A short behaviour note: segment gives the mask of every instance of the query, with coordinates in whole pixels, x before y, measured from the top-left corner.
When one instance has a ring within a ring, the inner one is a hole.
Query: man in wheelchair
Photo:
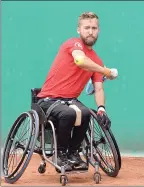
[[[89,125],[90,115],[89,109],[82,103],[77,99],[83,90],[90,78],[96,91],[94,95],[96,103],[98,107],[97,114],[99,122],[105,124],[106,126],[110,125],[110,121],[106,113],[105,108],[105,101],[103,85],[103,76],[111,80],[117,78],[117,70],[104,67],[103,63],[96,53],[92,48],[96,41],[98,37],[99,27],[99,20],[97,15],[91,12],[87,12],[82,14],[79,18],[77,31],[80,36],[79,38],[73,38],[69,39],[62,44],[54,61],[40,92],[38,95],[39,100],[38,102],[45,112],[47,112],[48,108],[58,100],[62,102],[54,108],[51,112],[51,116],[56,119],[57,123],[56,132],[57,130],[57,141],[58,157],[57,164],[61,166],[65,165],[65,171],[70,171],[74,169],[78,170],[81,169],[83,170],[88,169],[86,164],[81,158],[79,154],[79,149],[83,140]]]

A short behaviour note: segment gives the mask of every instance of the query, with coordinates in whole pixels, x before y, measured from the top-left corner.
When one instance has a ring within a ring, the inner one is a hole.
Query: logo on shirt
[[[83,49],[82,45],[78,42],[77,41],[74,45],[75,47],[79,47],[79,48]]]

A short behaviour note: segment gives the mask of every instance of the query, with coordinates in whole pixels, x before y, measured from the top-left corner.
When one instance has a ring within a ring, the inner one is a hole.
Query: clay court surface
[[[128,185],[133,186],[135,185],[144,186],[144,158],[140,158],[126,157],[122,159],[122,167],[120,171],[118,176],[115,178],[108,177],[107,175],[100,170],[100,172],[102,176],[102,181],[97,185],[93,180],[93,178],[94,168],[90,166],[89,171],[85,173],[69,174],[67,175],[69,180],[66,186],[128,186]],[[21,178],[14,184],[9,184],[5,183],[3,177],[1,182],[1,186],[61,186],[60,182],[59,181],[60,175],[56,173],[54,167],[47,163],[47,169],[45,173],[43,174],[39,174],[37,170],[41,160],[39,155],[33,155],[33,156],[27,168]]]

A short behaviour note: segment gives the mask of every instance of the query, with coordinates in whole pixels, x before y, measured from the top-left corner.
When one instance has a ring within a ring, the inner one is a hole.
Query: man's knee
[[[85,109],[83,106],[82,111],[82,116],[83,120],[90,120],[90,115],[91,117],[89,109],[85,107]]]

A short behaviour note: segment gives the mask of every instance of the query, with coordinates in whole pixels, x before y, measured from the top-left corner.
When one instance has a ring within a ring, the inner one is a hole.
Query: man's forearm
[[[95,92],[95,100],[98,107],[101,105],[105,106],[105,98],[104,91],[105,90],[101,89]]]
[[[86,56],[85,55],[84,62],[85,63],[81,64],[81,67],[86,69],[90,71],[96,72],[96,71],[100,73],[104,74],[104,67],[101,66],[95,63],[89,58]]]
[[[85,69],[92,72],[98,72],[106,76],[110,76],[111,74],[111,70],[107,68],[101,66],[96,63],[86,56],[83,51],[78,50],[74,50],[72,53],[73,59],[74,57],[74,62],[81,68]]]
[[[110,70],[97,64],[91,60],[91,59],[86,56],[84,57],[84,61],[80,66],[80,67],[88,70],[88,71],[97,72],[98,72],[104,75],[108,75],[110,72]]]

